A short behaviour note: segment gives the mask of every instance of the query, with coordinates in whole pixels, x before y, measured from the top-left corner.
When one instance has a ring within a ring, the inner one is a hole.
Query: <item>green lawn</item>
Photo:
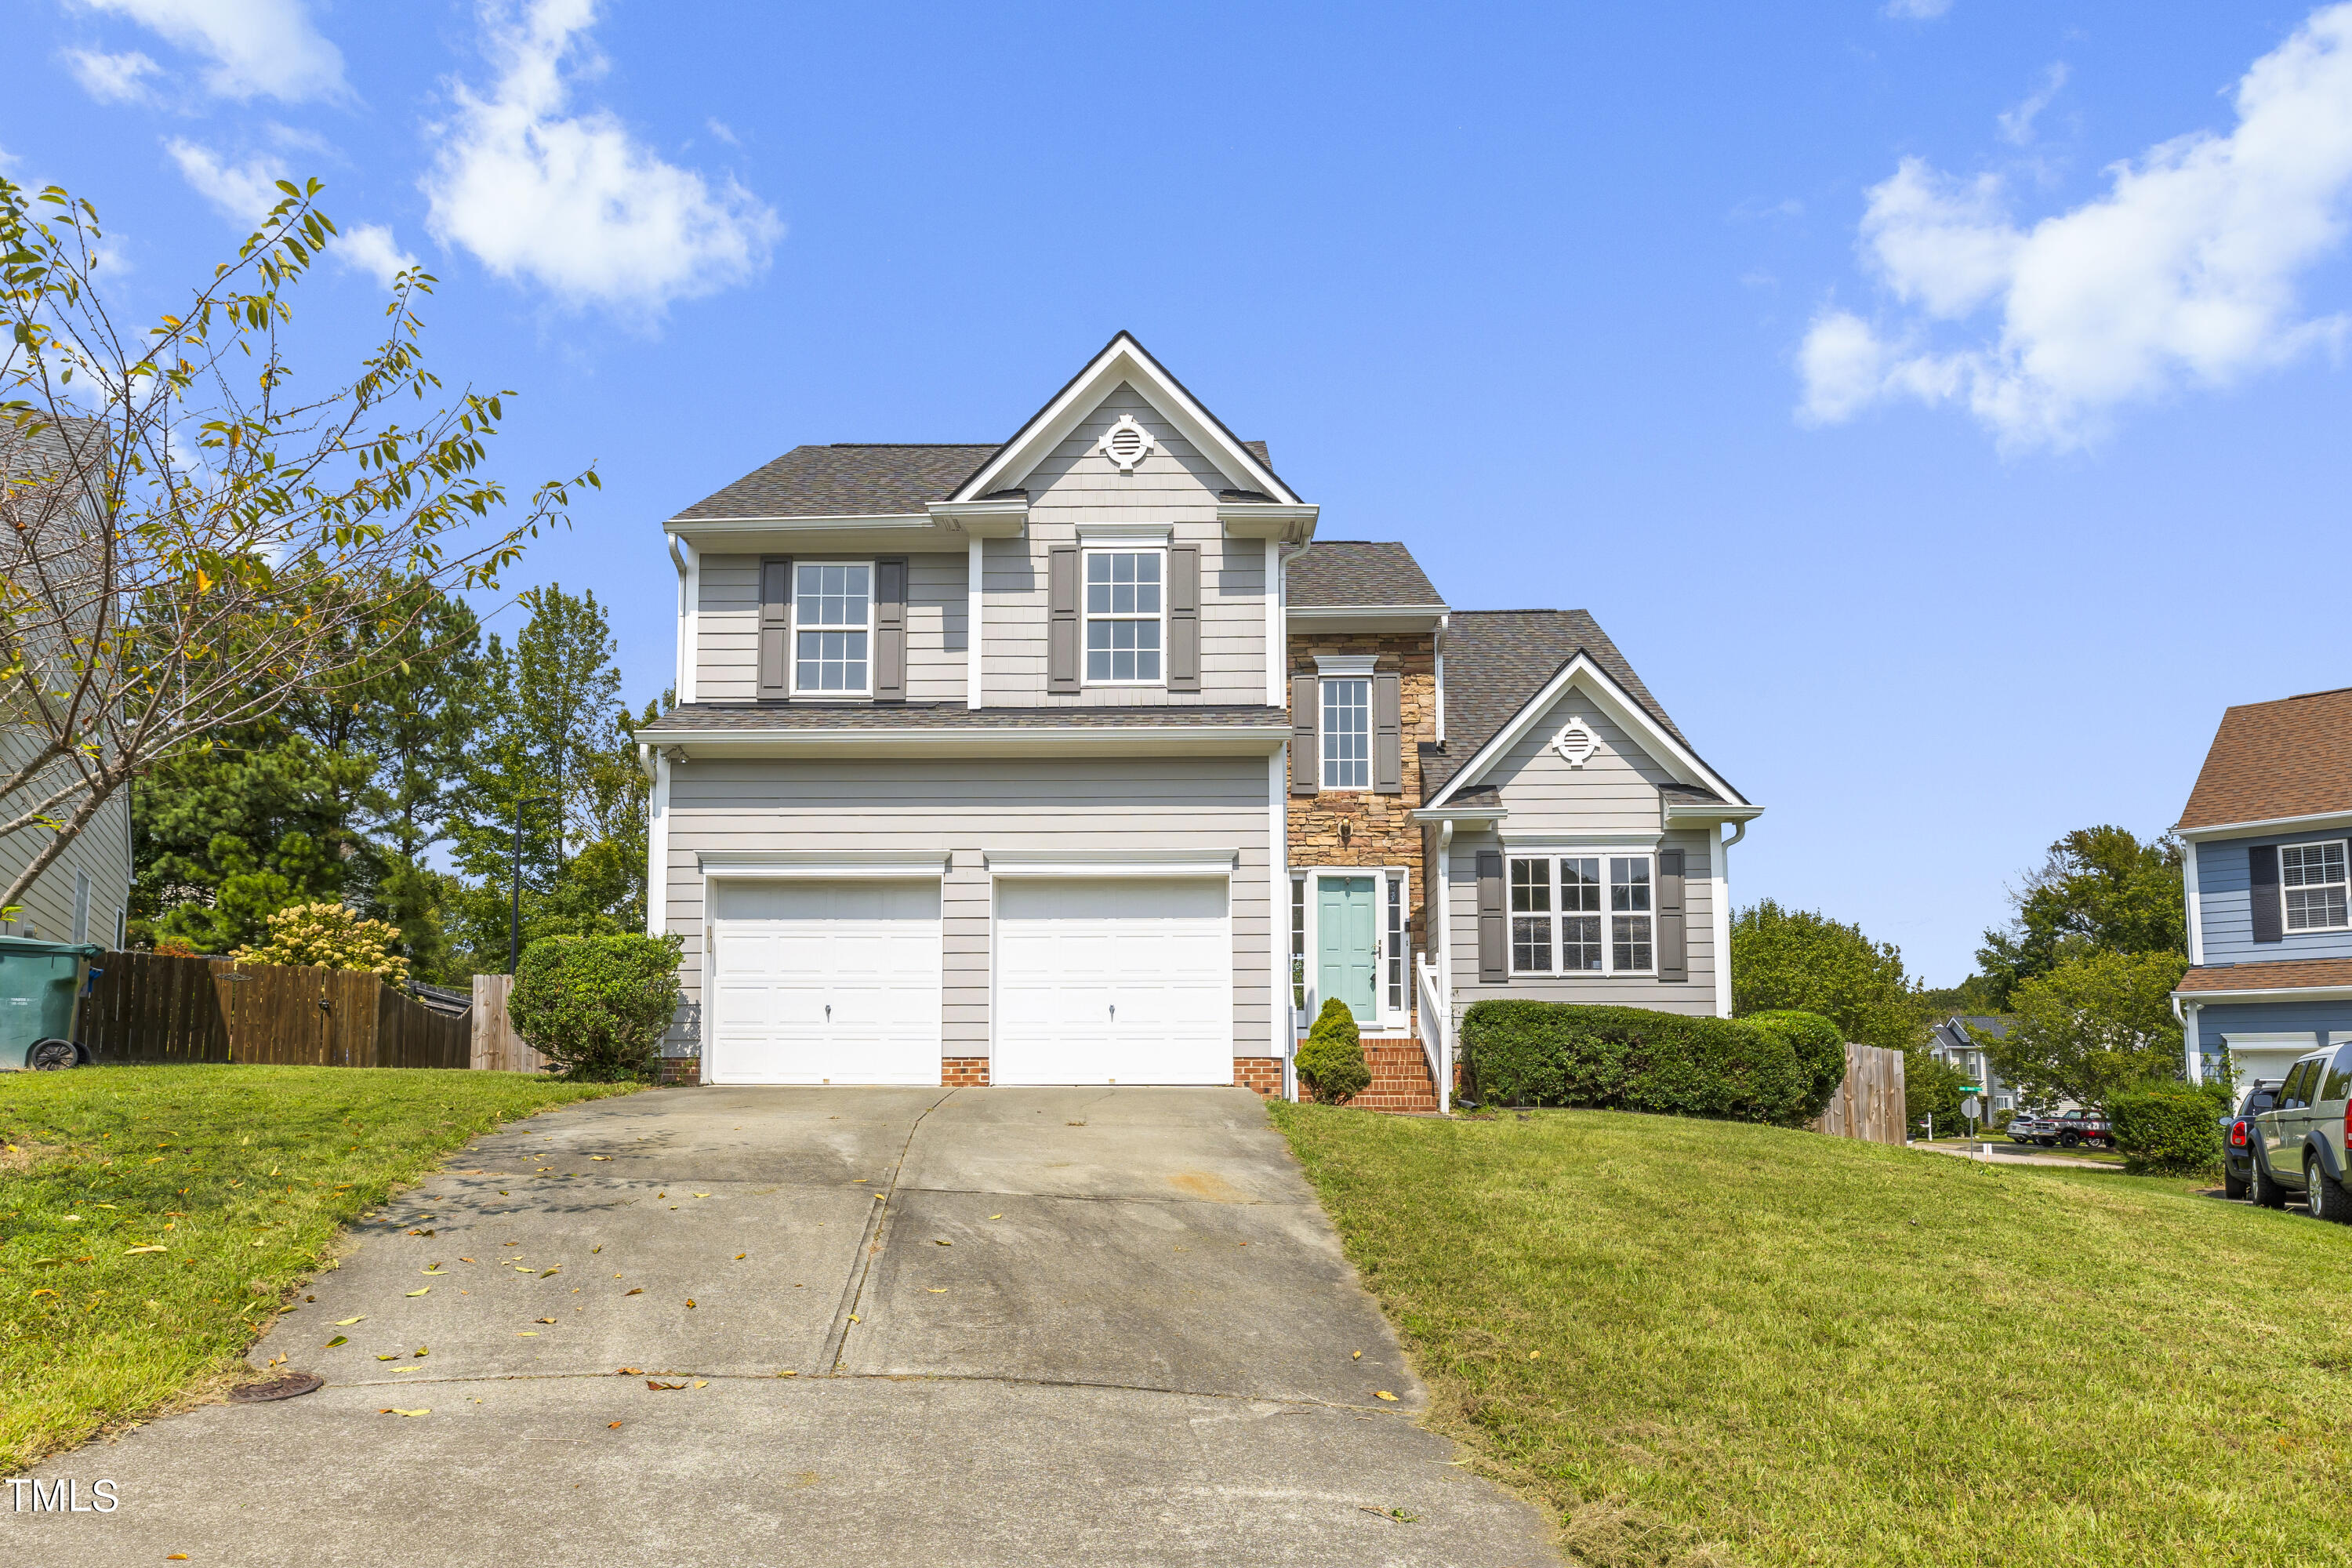
[[[2197,1195],[2203,1183],[1985,1164],[1784,1130],[1606,1112],[1548,1111],[1488,1122],[1400,1118],[1277,1103],[1273,1108],[1364,1275],[1405,1337],[1435,1396],[1434,1419],[1559,1515],[1576,1554],[1591,1564],[2270,1564],[2351,1562],[2352,1229]]]
[[[256,1067],[145,1067],[0,1075],[0,1474],[135,1414],[164,1408],[220,1381],[301,1282],[331,1258],[339,1227],[436,1165],[442,1154],[507,1120],[634,1086],[567,1085],[507,1073]]]

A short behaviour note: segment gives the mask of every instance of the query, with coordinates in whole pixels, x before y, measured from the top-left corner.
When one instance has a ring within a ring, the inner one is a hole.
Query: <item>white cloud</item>
[[[739,136],[731,128],[714,116],[706,120],[707,129],[717,138],[730,146],[740,146]]]
[[[1927,20],[1940,17],[1949,9],[1952,0],[1889,0],[1884,10],[1887,16],[1899,18]]]
[[[136,52],[111,54],[95,50],[77,49],[65,51],[66,65],[87,92],[101,102],[133,101],[146,96],[142,79],[160,73],[160,68],[146,54]]]
[[[348,268],[372,274],[383,288],[390,289],[398,272],[417,265],[417,258],[400,249],[389,226],[373,224],[342,226],[336,242],[327,253]]]
[[[123,16],[144,26],[176,46],[212,60],[204,83],[213,94],[242,100],[263,95],[289,101],[342,96],[345,90],[341,53],[312,26],[301,0],[75,0],[84,7]]]
[[[240,164],[230,164],[201,144],[173,138],[163,144],[190,185],[230,219],[257,226],[285,195],[275,183],[289,177],[286,166],[275,159],[258,155]]]
[[[583,35],[594,19],[593,0],[528,0],[522,6],[491,3],[483,7],[488,50],[499,75],[486,95],[455,85],[456,114],[445,127],[435,169],[422,184],[430,203],[429,225],[436,238],[467,248],[499,277],[534,281],[571,307],[600,302],[655,317],[672,300],[701,295],[745,280],[764,268],[782,227],[773,212],[730,179],[715,187],[699,174],[664,162],[604,110],[565,114],[572,81],[600,72],[603,63]]]
[[[2054,99],[2069,79],[2069,68],[2063,61],[2052,65],[2045,70],[2041,84],[2025,100],[1996,117],[2000,132],[2004,140],[2021,147],[2032,142],[2034,121]]]
[[[2296,278],[2342,243],[2352,183],[2352,2],[2322,8],[2280,47],[2255,62],[2236,86],[2237,125],[2228,135],[2192,132],[2111,168],[2105,195],[2023,228],[2010,220],[1998,177],[1956,182],[1911,159],[1872,192],[1860,233],[1861,251],[1901,310],[1877,325],[1845,309],[1823,311],[1799,353],[1803,418],[1834,422],[1890,397],[1960,402],[2009,445],[2074,446],[2095,435],[2117,408],[2187,385],[2225,387],[2344,338],[2344,317],[2305,318],[2296,302]],[[1954,344],[1936,340],[1991,309],[1999,325]]]

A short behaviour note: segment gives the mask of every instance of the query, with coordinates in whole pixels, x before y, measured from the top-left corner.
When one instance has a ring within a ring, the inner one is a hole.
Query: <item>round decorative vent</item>
[[[1129,415],[1122,415],[1116,423],[1097,442],[1097,448],[1112,461],[1122,473],[1132,473],[1137,465],[1156,449],[1156,440]]]
[[[1571,768],[1580,768],[1600,748],[1599,739],[1580,717],[1571,716],[1554,739],[1553,747]]]

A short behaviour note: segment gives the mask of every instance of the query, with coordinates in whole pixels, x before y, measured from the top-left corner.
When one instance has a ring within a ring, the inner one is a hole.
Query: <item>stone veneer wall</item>
[[[1435,648],[1430,634],[1386,635],[1327,633],[1291,636],[1287,641],[1290,675],[1317,675],[1316,655],[1374,655],[1378,671],[1400,673],[1402,794],[1392,795],[1354,791],[1288,795],[1286,816],[1290,868],[1403,866],[1409,869],[1407,953],[1426,951],[1427,875],[1422,828],[1409,815],[1423,803],[1419,743],[1435,741]],[[1286,904],[1277,917],[1282,952],[1288,953],[1290,914]],[[1407,1007],[1415,1005],[1414,989],[1408,971]]]

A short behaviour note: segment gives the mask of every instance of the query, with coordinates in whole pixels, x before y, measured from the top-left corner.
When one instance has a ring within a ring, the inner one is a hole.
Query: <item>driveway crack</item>
[[[869,1213],[857,1256],[818,1363],[817,1375],[833,1375],[840,1366],[848,1330],[857,1321],[857,1310],[873,1260],[887,1244],[884,1234],[915,1137],[927,1116],[960,1090],[951,1088],[914,1119],[890,1176],[888,1187]]]

